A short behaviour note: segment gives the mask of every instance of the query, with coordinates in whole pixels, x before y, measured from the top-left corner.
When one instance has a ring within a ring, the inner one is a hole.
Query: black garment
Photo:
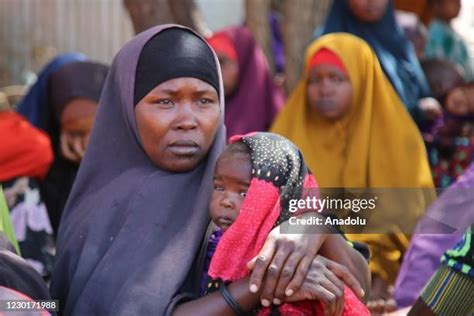
[[[2,286],[15,290],[24,294],[35,300],[43,300],[50,299],[49,291],[44,281],[40,275],[23,259],[7,249],[0,249],[0,286]],[[0,239],[4,239],[3,234],[0,232]]]
[[[197,37],[190,31],[184,31],[174,28],[164,30],[164,31],[155,36],[146,43],[141,52],[136,70],[134,101],[135,105],[147,94],[159,84],[171,79],[182,77],[192,77],[205,81],[214,87],[219,94],[219,79],[217,67],[211,50],[207,44],[201,39]]]

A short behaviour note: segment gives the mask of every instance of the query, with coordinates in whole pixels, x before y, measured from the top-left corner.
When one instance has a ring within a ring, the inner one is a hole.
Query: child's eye
[[[223,192],[224,190],[224,188],[220,186],[215,185],[214,188],[215,191],[219,192]]]
[[[245,198],[247,194],[247,192],[241,192],[240,195],[241,197]]]

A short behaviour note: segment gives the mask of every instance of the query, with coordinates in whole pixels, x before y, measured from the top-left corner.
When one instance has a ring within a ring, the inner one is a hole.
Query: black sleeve
[[[171,301],[166,310],[165,316],[170,316],[172,315],[175,308],[179,305],[193,300],[197,298],[193,294],[189,293],[182,293],[177,295],[171,300]]]

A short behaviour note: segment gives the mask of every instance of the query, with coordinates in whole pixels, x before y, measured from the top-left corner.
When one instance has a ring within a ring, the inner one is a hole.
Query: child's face
[[[351,82],[345,73],[335,66],[328,64],[322,64],[314,67],[310,72],[307,85],[307,94],[310,107],[315,110],[323,117],[329,120],[336,120],[342,118],[350,109],[352,102],[352,94],[353,94]]]
[[[240,212],[241,206],[251,181],[251,165],[248,155],[237,153],[232,154],[224,152],[218,160],[215,168],[213,184],[214,188],[212,193],[210,205],[210,214],[213,221],[218,227],[225,231],[235,220]]]
[[[445,21],[450,21],[458,16],[460,12],[461,8],[461,0],[437,0],[434,5],[433,8],[434,14],[439,18],[440,18]]]
[[[451,91],[447,96],[445,103],[446,110],[453,115],[462,116],[468,115],[470,111],[469,103],[463,88],[459,87],[461,88],[456,88]]]

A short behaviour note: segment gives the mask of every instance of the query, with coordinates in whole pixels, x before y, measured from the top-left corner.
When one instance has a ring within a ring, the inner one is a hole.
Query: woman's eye
[[[332,81],[337,83],[341,83],[345,80],[341,77],[339,76],[333,76],[332,79]]]
[[[211,104],[215,102],[214,101],[210,99],[206,98],[201,98],[203,99],[200,99],[199,103],[205,105]]]
[[[161,99],[157,101],[156,104],[158,104],[166,106],[170,106],[174,103],[169,99]]]

